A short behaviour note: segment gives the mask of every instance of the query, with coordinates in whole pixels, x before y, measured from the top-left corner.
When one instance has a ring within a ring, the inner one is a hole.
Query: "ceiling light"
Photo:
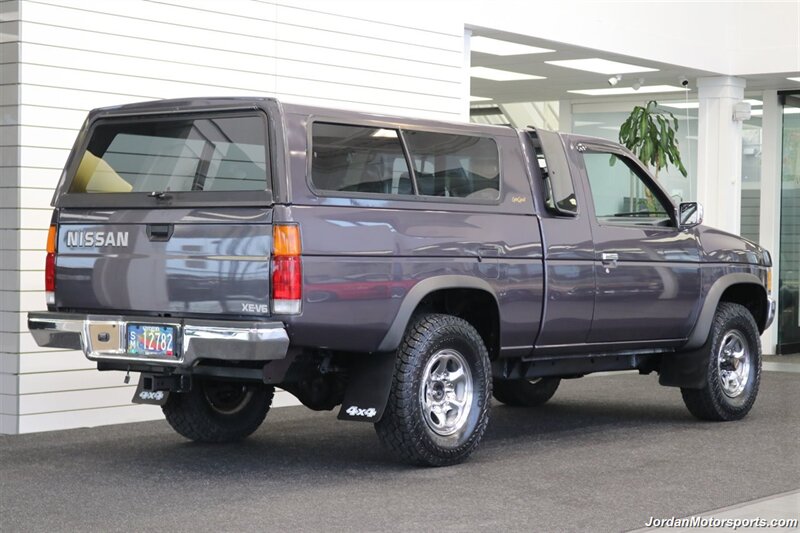
[[[378,129],[370,135],[371,137],[378,138],[397,138],[397,134],[396,130],[388,129]]]
[[[699,101],[691,101],[687,102],[679,101],[669,101],[667,102],[660,102],[658,106],[680,109],[695,109],[699,108]],[[745,99],[744,102],[748,103],[752,106],[761,106],[762,102],[758,100],[752,99]]]
[[[590,58],[588,59],[560,60],[548,61],[544,62],[556,66],[604,74],[624,74],[640,72],[651,72],[658,71],[658,69],[597,58]]]
[[[470,37],[470,47],[471,51],[501,56],[520,55],[554,52],[554,50],[536,47],[519,43],[502,40],[479,36]]]
[[[652,86],[643,86],[636,90],[632,87],[620,87],[596,89],[568,90],[569,93],[581,94],[593,96],[608,96],[634,94],[660,93],[673,92],[681,92],[687,90],[685,88],[667,85],[656,85]]]
[[[695,101],[685,102],[676,101],[674,102],[660,102],[658,106],[680,109],[695,109],[699,108],[699,102]]]
[[[800,77],[788,77],[787,79],[791,81],[800,82]]]
[[[492,98],[477,96],[472,96],[471,94],[470,98],[470,102],[475,102],[488,101],[492,100]]]
[[[608,84],[613,87],[617,85],[620,80],[621,80],[622,76],[618,74],[611,76],[608,80]]]
[[[643,85],[645,81],[644,82],[644,78],[638,78],[636,82],[633,85],[632,83],[632,87],[635,91],[639,91]]]
[[[800,108],[792,107],[784,107],[782,113],[785,114],[800,114]],[[755,109],[751,110],[751,117],[759,116],[757,117],[763,116],[763,109]]]
[[[544,77],[516,72],[489,68],[485,67],[471,67],[470,71],[471,77],[486,79],[497,81],[533,80],[541,79],[545,79]]]

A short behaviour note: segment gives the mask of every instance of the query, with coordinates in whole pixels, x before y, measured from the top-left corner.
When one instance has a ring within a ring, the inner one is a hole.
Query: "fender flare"
[[[761,281],[756,275],[749,273],[735,273],[725,275],[714,282],[706,297],[694,328],[686,344],[677,353],[664,356],[661,360],[659,368],[659,381],[660,385],[693,389],[699,389],[705,387],[707,382],[708,360],[711,343],[710,335],[711,327],[718,306],[724,292],[732,286],[740,284],[754,284],[763,288]]]
[[[708,338],[715,313],[723,293],[729,288],[734,285],[741,284],[753,284],[763,288],[762,280],[754,274],[750,273],[731,273],[724,276],[715,281],[707,294],[695,326],[690,335],[683,349],[686,350],[692,350],[697,349],[704,345]]]
[[[463,275],[443,275],[426,278],[414,285],[406,295],[388,331],[379,345],[377,351],[382,352],[397,350],[414,311],[422,300],[428,295],[436,291],[447,289],[479,289],[491,295],[497,306],[497,297],[495,291],[487,281],[482,279]]]
[[[477,289],[489,293],[497,305],[497,297],[490,284],[484,280],[463,275],[444,275],[427,278],[414,285],[406,295],[389,329],[375,353],[368,354],[350,370],[350,377],[337,419],[374,423],[378,422],[382,417],[386,407],[394,375],[396,353],[414,311],[425,297],[435,291],[446,289]]]

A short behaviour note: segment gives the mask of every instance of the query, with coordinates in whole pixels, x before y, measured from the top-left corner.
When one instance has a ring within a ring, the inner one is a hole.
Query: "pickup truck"
[[[78,135],[55,193],[45,261],[46,311],[29,313],[28,325],[39,346],[81,349],[100,371],[140,372],[135,402],[160,404],[169,424],[188,440],[221,442],[243,439],[264,421],[277,386],[287,390],[312,410],[339,409],[339,419],[372,423],[382,444],[402,462],[438,466],[463,462],[479,444],[489,419],[491,397],[510,406],[535,406],[550,400],[561,381],[601,371],[657,372],[662,385],[678,387],[691,414],[708,421],[744,418],[757,398],[761,365],[760,333],[773,321],[775,306],[770,293],[771,257],[765,249],[740,237],[701,225],[703,209],[694,202],[676,204],[629,150],[605,140],[541,130],[421,120],[282,103],[270,98],[201,98],[135,104],[92,110]]]

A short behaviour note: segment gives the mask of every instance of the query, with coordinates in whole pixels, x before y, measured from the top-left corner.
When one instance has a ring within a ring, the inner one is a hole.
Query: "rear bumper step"
[[[198,360],[247,361],[267,361],[285,358],[289,345],[289,338],[282,322],[255,322],[100,315],[87,315],[51,312],[33,312],[28,314],[28,327],[39,346],[56,348],[79,349],[92,361],[125,361],[140,364],[159,366],[192,367]],[[125,344],[125,333],[127,324],[146,324],[175,326],[178,336],[179,355],[175,359],[127,354]]]

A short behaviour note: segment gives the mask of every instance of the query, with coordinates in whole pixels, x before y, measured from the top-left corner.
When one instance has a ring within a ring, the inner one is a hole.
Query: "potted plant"
[[[659,110],[656,100],[651,100],[644,107],[636,106],[620,128],[619,141],[636,155],[646,166],[652,170],[656,180],[660,170],[672,164],[683,176],[687,177],[687,172],[681,160],[676,134],[678,127],[678,121],[671,112]]]

